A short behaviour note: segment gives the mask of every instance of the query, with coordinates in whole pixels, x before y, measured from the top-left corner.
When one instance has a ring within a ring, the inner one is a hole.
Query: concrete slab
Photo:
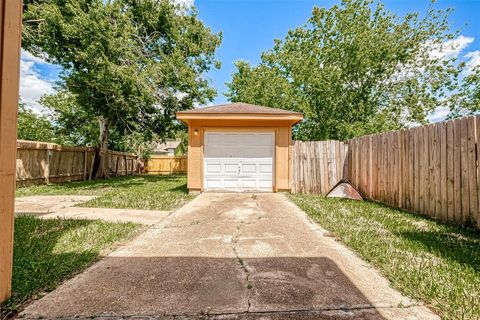
[[[310,221],[306,214],[280,194],[215,194],[201,195],[157,224],[132,242],[116,251],[78,276],[66,282],[56,290],[26,308],[20,316],[26,318],[103,318],[128,319],[141,316],[146,319],[391,319],[439,319],[421,304],[402,295],[390,287],[389,282],[359,257],[327,235],[326,231]]]
[[[131,222],[148,225],[153,225],[158,223],[167,217],[172,212],[170,211],[142,210],[134,209],[121,209],[99,208],[69,207],[68,208],[64,208],[58,211],[40,216],[43,219],[61,218],[70,219],[78,219],[101,220],[113,222]]]
[[[72,219],[78,219],[101,220],[113,222],[131,222],[148,225],[153,225],[157,224],[166,218],[172,212],[170,211],[127,209],[96,208],[76,207],[74,206],[95,198],[95,196],[82,196],[60,195],[58,196],[33,196],[16,198],[16,207],[15,209],[16,215],[29,214],[33,214],[43,219],[53,219],[57,218]]]
[[[62,209],[75,206],[76,205],[90,200],[95,198],[95,196],[69,195],[50,195],[46,196],[37,196],[19,197],[15,199],[15,213],[21,213],[38,214],[38,215],[51,213],[56,212]]]

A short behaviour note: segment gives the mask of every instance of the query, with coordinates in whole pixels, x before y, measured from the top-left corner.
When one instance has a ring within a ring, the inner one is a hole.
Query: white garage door
[[[205,136],[204,161],[204,187],[206,191],[218,190],[235,191],[272,191],[273,182],[274,132],[206,132]]]

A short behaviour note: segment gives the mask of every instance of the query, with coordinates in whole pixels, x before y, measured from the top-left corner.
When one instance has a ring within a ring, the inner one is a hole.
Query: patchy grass
[[[73,182],[59,184],[35,186],[18,188],[16,193],[17,197],[36,195],[95,195],[99,197],[81,204],[82,207],[123,208],[157,210],[174,210],[195,197],[188,194],[185,175],[141,175],[139,176],[129,176],[98,180]]]
[[[29,301],[40,297],[46,292],[52,291],[64,280],[70,278],[101,258],[104,254],[111,250],[121,241],[128,240],[141,232],[142,226],[131,223],[112,223],[88,220],[68,220],[60,219],[44,220],[31,216],[18,216],[15,220],[12,297],[2,305],[0,317],[8,317],[13,315],[18,311]]]
[[[391,208],[377,203],[325,198],[321,196],[303,195],[290,195],[289,197],[323,227],[331,232],[344,243],[355,250],[358,254],[377,268],[391,281],[393,286],[406,295],[425,302],[445,319],[479,319],[480,311],[480,232],[456,226],[444,224],[422,216]]]

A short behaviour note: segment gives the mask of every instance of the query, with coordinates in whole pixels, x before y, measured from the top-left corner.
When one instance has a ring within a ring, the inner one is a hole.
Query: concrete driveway
[[[428,309],[398,293],[374,269],[332,238],[322,229],[308,219],[306,214],[280,194],[223,194],[212,193],[201,195],[134,240],[28,307],[20,316],[43,318],[90,318],[195,319],[407,319],[438,319]]]

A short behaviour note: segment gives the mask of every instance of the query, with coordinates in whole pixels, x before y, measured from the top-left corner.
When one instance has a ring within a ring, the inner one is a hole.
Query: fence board
[[[450,121],[446,123],[446,160],[446,190],[447,212],[445,220],[450,221],[454,221],[454,122]]]
[[[291,189],[294,193],[321,194],[325,194],[341,179],[349,175],[346,171],[349,167],[345,165],[349,153],[349,148],[345,143],[331,140],[332,141],[313,141],[309,142],[295,141],[292,146],[292,157],[293,161],[292,166],[293,171],[292,176]]]
[[[149,160],[146,166],[146,172],[153,174],[183,174],[187,172],[188,158],[187,156],[161,156],[153,155]],[[292,155],[295,157],[295,153]],[[294,169],[294,175],[296,174]]]
[[[477,176],[477,169],[476,146],[476,136],[475,117],[468,117],[467,120],[468,129],[467,130],[467,146],[468,154],[467,158],[468,164],[468,174],[469,196],[469,212],[467,220],[467,224],[474,225],[476,224],[478,209]]]
[[[17,140],[17,147],[16,170],[16,178],[18,186],[24,186],[82,180],[90,179],[93,166],[95,150],[92,148],[63,146],[57,144],[22,140]],[[123,175],[135,173],[140,173],[138,165],[139,161],[136,155],[130,153],[111,151],[107,153],[110,175]],[[117,157],[124,157],[131,163],[128,165],[123,165],[118,171],[115,167]]]
[[[460,140],[461,162],[461,202],[462,206],[461,223],[464,224],[468,221],[469,213],[469,190],[468,181],[469,183],[468,174],[468,121],[467,117],[460,120],[460,127],[461,133]]]

